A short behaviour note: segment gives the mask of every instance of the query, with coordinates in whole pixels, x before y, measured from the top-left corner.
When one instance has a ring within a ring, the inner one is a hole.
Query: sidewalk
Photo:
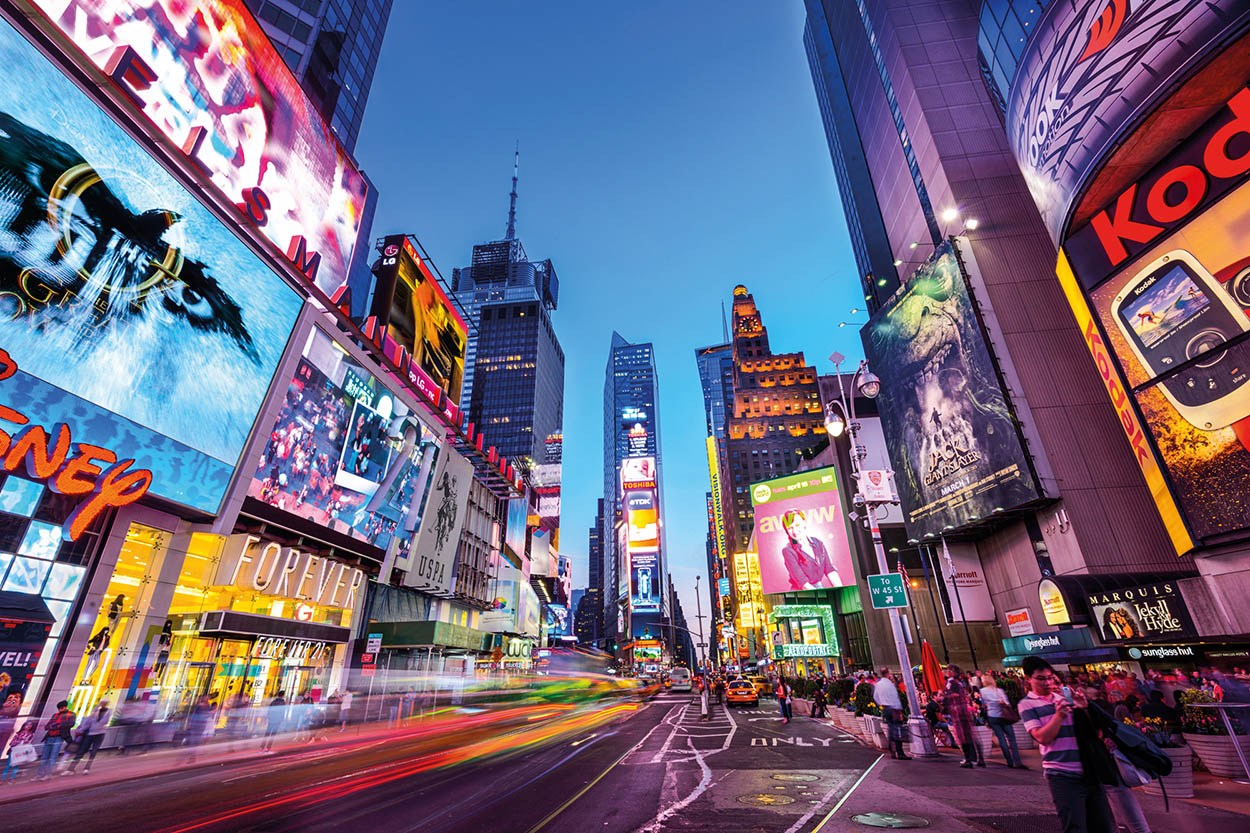
[[[1042,774],[1039,750],[1020,750],[1027,771],[1006,768],[996,745],[985,768],[964,769],[958,766],[963,755],[947,748],[935,759],[892,760],[886,752],[828,822],[826,830],[851,829],[850,818],[861,813],[903,813],[927,818],[931,830],[959,833],[986,833],[990,831],[1018,831],[1032,833],[1059,833],[1060,827]],[[1194,772],[1195,798],[1170,800],[1170,811],[1165,811],[1163,799],[1136,789],[1135,793],[1153,830],[1171,833],[1202,833],[1206,831],[1243,829],[1250,825],[1250,788],[1200,772]],[[861,744],[873,746],[864,739],[853,734]],[[820,721],[834,726],[832,720]]]

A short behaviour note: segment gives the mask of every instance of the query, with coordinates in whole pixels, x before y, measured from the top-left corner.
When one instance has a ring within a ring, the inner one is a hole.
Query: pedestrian
[[[1014,731],[1012,727],[1019,719],[1017,712],[1004,691],[998,687],[994,678],[983,674],[980,696],[986,708],[987,722],[998,740],[1008,768],[1027,769],[1021,760]]]
[[[700,686],[701,720],[707,720],[709,716],[710,685],[704,684]]]
[[[874,685],[874,700],[882,710],[882,716],[887,725],[887,735],[892,758],[899,760],[909,760],[910,756],[905,753],[903,745],[906,723],[898,688],[889,668],[882,667],[880,677]]]
[[[822,684],[823,678],[817,680],[817,684],[813,696],[811,716],[815,718],[825,718],[827,715],[827,700],[825,690]]]
[[[792,690],[784,676],[778,676],[775,686],[775,691],[778,701],[783,722],[788,724],[792,716]]]
[[[1100,748],[1106,753],[1087,712],[1088,700],[1082,688],[1060,687],[1060,681],[1050,664],[1037,657],[1024,657],[1022,666],[1029,688],[1019,705],[1021,719],[1043,753],[1042,766],[1064,833],[1113,833],[1114,823],[1104,787],[1105,765],[1094,750]]]
[[[955,665],[948,665],[946,669],[947,682],[943,700],[943,704],[956,740],[965,756],[960,766],[966,768],[986,766],[973,732],[974,714],[970,693],[961,669]]]
[[[57,703],[57,711],[46,724],[40,763],[36,779],[42,781],[50,778],[65,743],[70,742],[72,738],[71,731],[76,719],[75,715],[69,708],[68,701],[63,700]]]
[[[208,695],[201,695],[191,708],[188,718],[184,743],[187,748],[186,762],[191,763],[195,762],[198,747],[203,743],[212,732],[215,721],[215,711]]]
[[[339,705],[339,715],[340,731],[345,731],[350,718],[351,709],[353,698],[353,693],[349,690],[343,692]]]
[[[87,775],[104,740],[105,732],[111,717],[112,713],[107,700],[102,700],[98,705],[96,711],[85,716],[75,731],[78,737],[78,751],[66,770],[65,775],[72,775],[79,761],[89,752],[88,760],[82,774]]]
[[[718,675],[714,678],[713,688],[716,698],[716,702],[718,705],[722,704],[726,690],[726,684],[724,678]]]
[[[267,708],[266,719],[266,726],[260,747],[261,752],[272,752],[273,737],[283,730],[285,722],[287,705],[284,691],[279,691],[275,697],[271,700]]]
[[[10,783],[15,781],[20,769],[24,764],[32,762],[37,759],[39,754],[34,745],[37,721],[29,718],[12,736],[8,751],[6,766],[0,774],[0,784]]]

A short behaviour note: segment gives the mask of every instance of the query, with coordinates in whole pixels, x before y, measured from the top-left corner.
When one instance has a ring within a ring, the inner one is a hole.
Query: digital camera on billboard
[[[1184,420],[1201,429],[1212,430],[1228,426],[1250,411],[1250,372],[1222,346],[1250,329],[1250,321],[1229,292],[1192,254],[1178,248],[1147,264],[1114,298],[1111,311],[1131,349],[1152,378],[1183,368],[1160,383],[1160,389]]]

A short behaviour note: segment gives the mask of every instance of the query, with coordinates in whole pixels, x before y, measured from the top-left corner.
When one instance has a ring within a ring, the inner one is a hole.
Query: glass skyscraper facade
[[[658,385],[653,345],[649,343],[631,343],[614,331],[611,340],[604,389],[603,529],[601,540],[605,594],[605,625],[608,634],[623,643],[629,636],[616,633],[620,605],[629,603],[628,593],[623,597],[619,590],[629,588],[629,554],[623,551],[615,531],[616,522],[622,515],[621,466],[624,459],[636,457],[654,457],[656,462],[656,508],[659,530],[659,573],[653,579],[661,589],[666,585],[663,496],[663,465],[659,432]],[[666,608],[666,602],[659,616],[630,616],[627,608],[623,619],[632,631],[640,632],[649,625],[653,634]]]
[[[247,4],[260,21],[265,31],[342,144],[350,151],[354,150],[393,0],[247,0]]]

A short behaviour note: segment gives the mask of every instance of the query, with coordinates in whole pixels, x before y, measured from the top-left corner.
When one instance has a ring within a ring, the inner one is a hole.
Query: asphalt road
[[[54,793],[0,805],[5,830],[69,833],[304,833],[311,830],[338,833],[481,833],[484,829],[501,833],[621,833],[675,831],[810,833],[879,756],[824,725],[802,717],[783,725],[773,702],[765,700],[757,710],[714,708],[710,721],[701,721],[696,699],[672,694],[659,696],[640,708],[616,706],[590,712],[550,710],[502,715],[483,713],[457,725],[454,731],[417,731],[359,740],[333,738],[327,743],[285,750],[271,756],[198,767],[187,761],[141,779],[95,785],[68,778],[48,782]]]

